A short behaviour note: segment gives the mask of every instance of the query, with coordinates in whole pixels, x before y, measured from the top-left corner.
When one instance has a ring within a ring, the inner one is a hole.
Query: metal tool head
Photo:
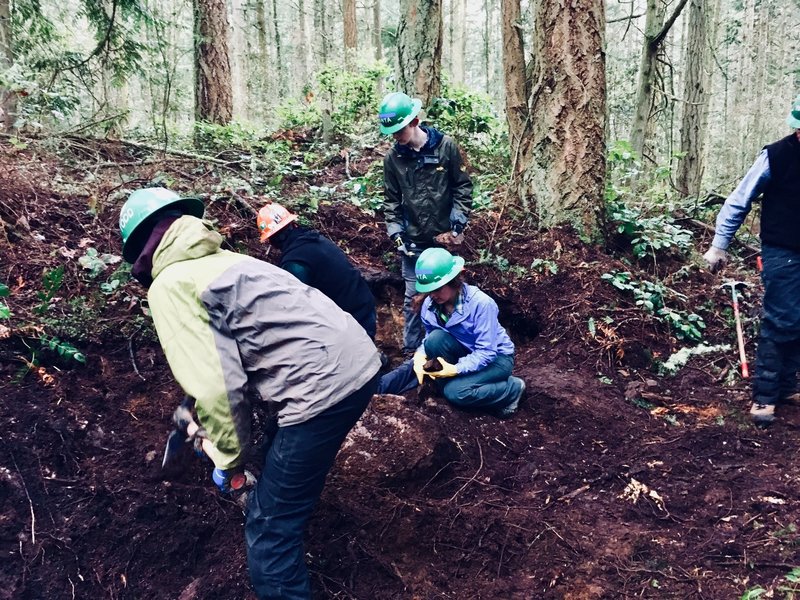
[[[168,437],[162,462],[162,468],[166,467],[174,461],[180,453],[186,441],[186,434],[176,429],[170,433]]]
[[[728,287],[734,290],[745,288],[752,286],[748,282],[742,281],[731,280],[723,282],[719,287],[723,289]]]

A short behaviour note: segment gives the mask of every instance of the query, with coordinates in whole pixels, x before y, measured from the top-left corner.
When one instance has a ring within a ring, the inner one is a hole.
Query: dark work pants
[[[279,428],[268,450],[263,470],[248,506],[245,530],[250,577],[258,600],[311,600],[310,582],[304,558],[303,537],[306,524],[322,491],[327,474],[346,435],[361,416],[375,391],[378,379],[377,375],[360,389],[318,415],[303,423]]]
[[[755,373],[753,381],[753,401],[759,404],[773,404],[796,391],[796,375],[800,367],[800,253],[787,249],[762,244],[762,280],[764,285],[763,314],[756,356]]]
[[[416,280],[415,267],[418,255],[410,256],[401,255],[401,270],[404,281],[404,295],[403,312],[404,316],[403,349],[404,353],[410,354],[416,351],[420,345],[425,334],[420,313],[413,308],[413,299],[418,293],[416,290]]]

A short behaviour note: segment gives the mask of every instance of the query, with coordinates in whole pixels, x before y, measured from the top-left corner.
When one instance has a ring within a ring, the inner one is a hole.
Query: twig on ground
[[[26,484],[23,476],[19,468],[14,455],[12,451],[9,448],[9,452],[16,470],[19,475],[24,491],[29,503],[31,518],[31,541],[34,547],[36,543],[35,536],[36,538],[35,527],[35,515],[33,503]]]
[[[129,340],[129,352],[132,365],[135,372],[139,377],[142,381],[147,381],[145,377],[141,375],[138,369],[135,356],[135,351],[133,345],[134,339],[132,336]]]
[[[448,502],[452,502],[472,481],[475,481],[478,475],[482,469],[484,463],[481,445],[476,437],[476,442],[478,446],[480,458],[480,464],[477,470],[473,476],[450,498]]]

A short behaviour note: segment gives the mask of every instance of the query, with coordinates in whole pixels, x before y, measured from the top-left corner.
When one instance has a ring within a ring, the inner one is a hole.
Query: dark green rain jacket
[[[388,236],[401,233],[407,242],[414,243],[418,250],[433,246],[433,236],[452,230],[454,225],[466,226],[472,205],[472,183],[464,165],[457,145],[452,138],[433,128],[422,127],[429,137],[424,147],[418,152],[397,143],[384,158],[385,207],[384,211]]]

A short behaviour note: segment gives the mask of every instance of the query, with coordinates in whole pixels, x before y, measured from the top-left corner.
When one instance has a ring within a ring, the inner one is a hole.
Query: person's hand
[[[707,263],[709,270],[713,273],[715,273],[721,269],[727,261],[727,252],[721,249],[712,246],[703,256],[704,261]]]
[[[212,472],[212,479],[220,492],[224,494],[229,494],[235,492],[240,492],[254,485],[256,481],[255,477],[248,471],[241,468],[235,468],[227,470],[216,468]]]
[[[414,253],[409,250],[408,249],[404,240],[401,233],[396,233],[391,236],[391,240],[393,241],[398,252],[406,256],[414,256]]]
[[[455,377],[458,373],[455,365],[447,362],[446,360],[441,357],[437,357],[437,360],[442,364],[442,369],[437,371],[425,371],[424,374],[429,376],[435,379],[440,378],[448,378]]]
[[[434,240],[439,244],[447,249],[451,249],[462,244],[464,240],[463,229],[464,229],[463,225],[457,224],[453,224],[451,231],[442,233],[435,236]]]
[[[423,350],[418,350],[413,357],[413,370],[417,378],[419,385],[422,385],[423,379],[426,373],[424,370],[424,365],[427,360],[427,356],[425,354]]]

